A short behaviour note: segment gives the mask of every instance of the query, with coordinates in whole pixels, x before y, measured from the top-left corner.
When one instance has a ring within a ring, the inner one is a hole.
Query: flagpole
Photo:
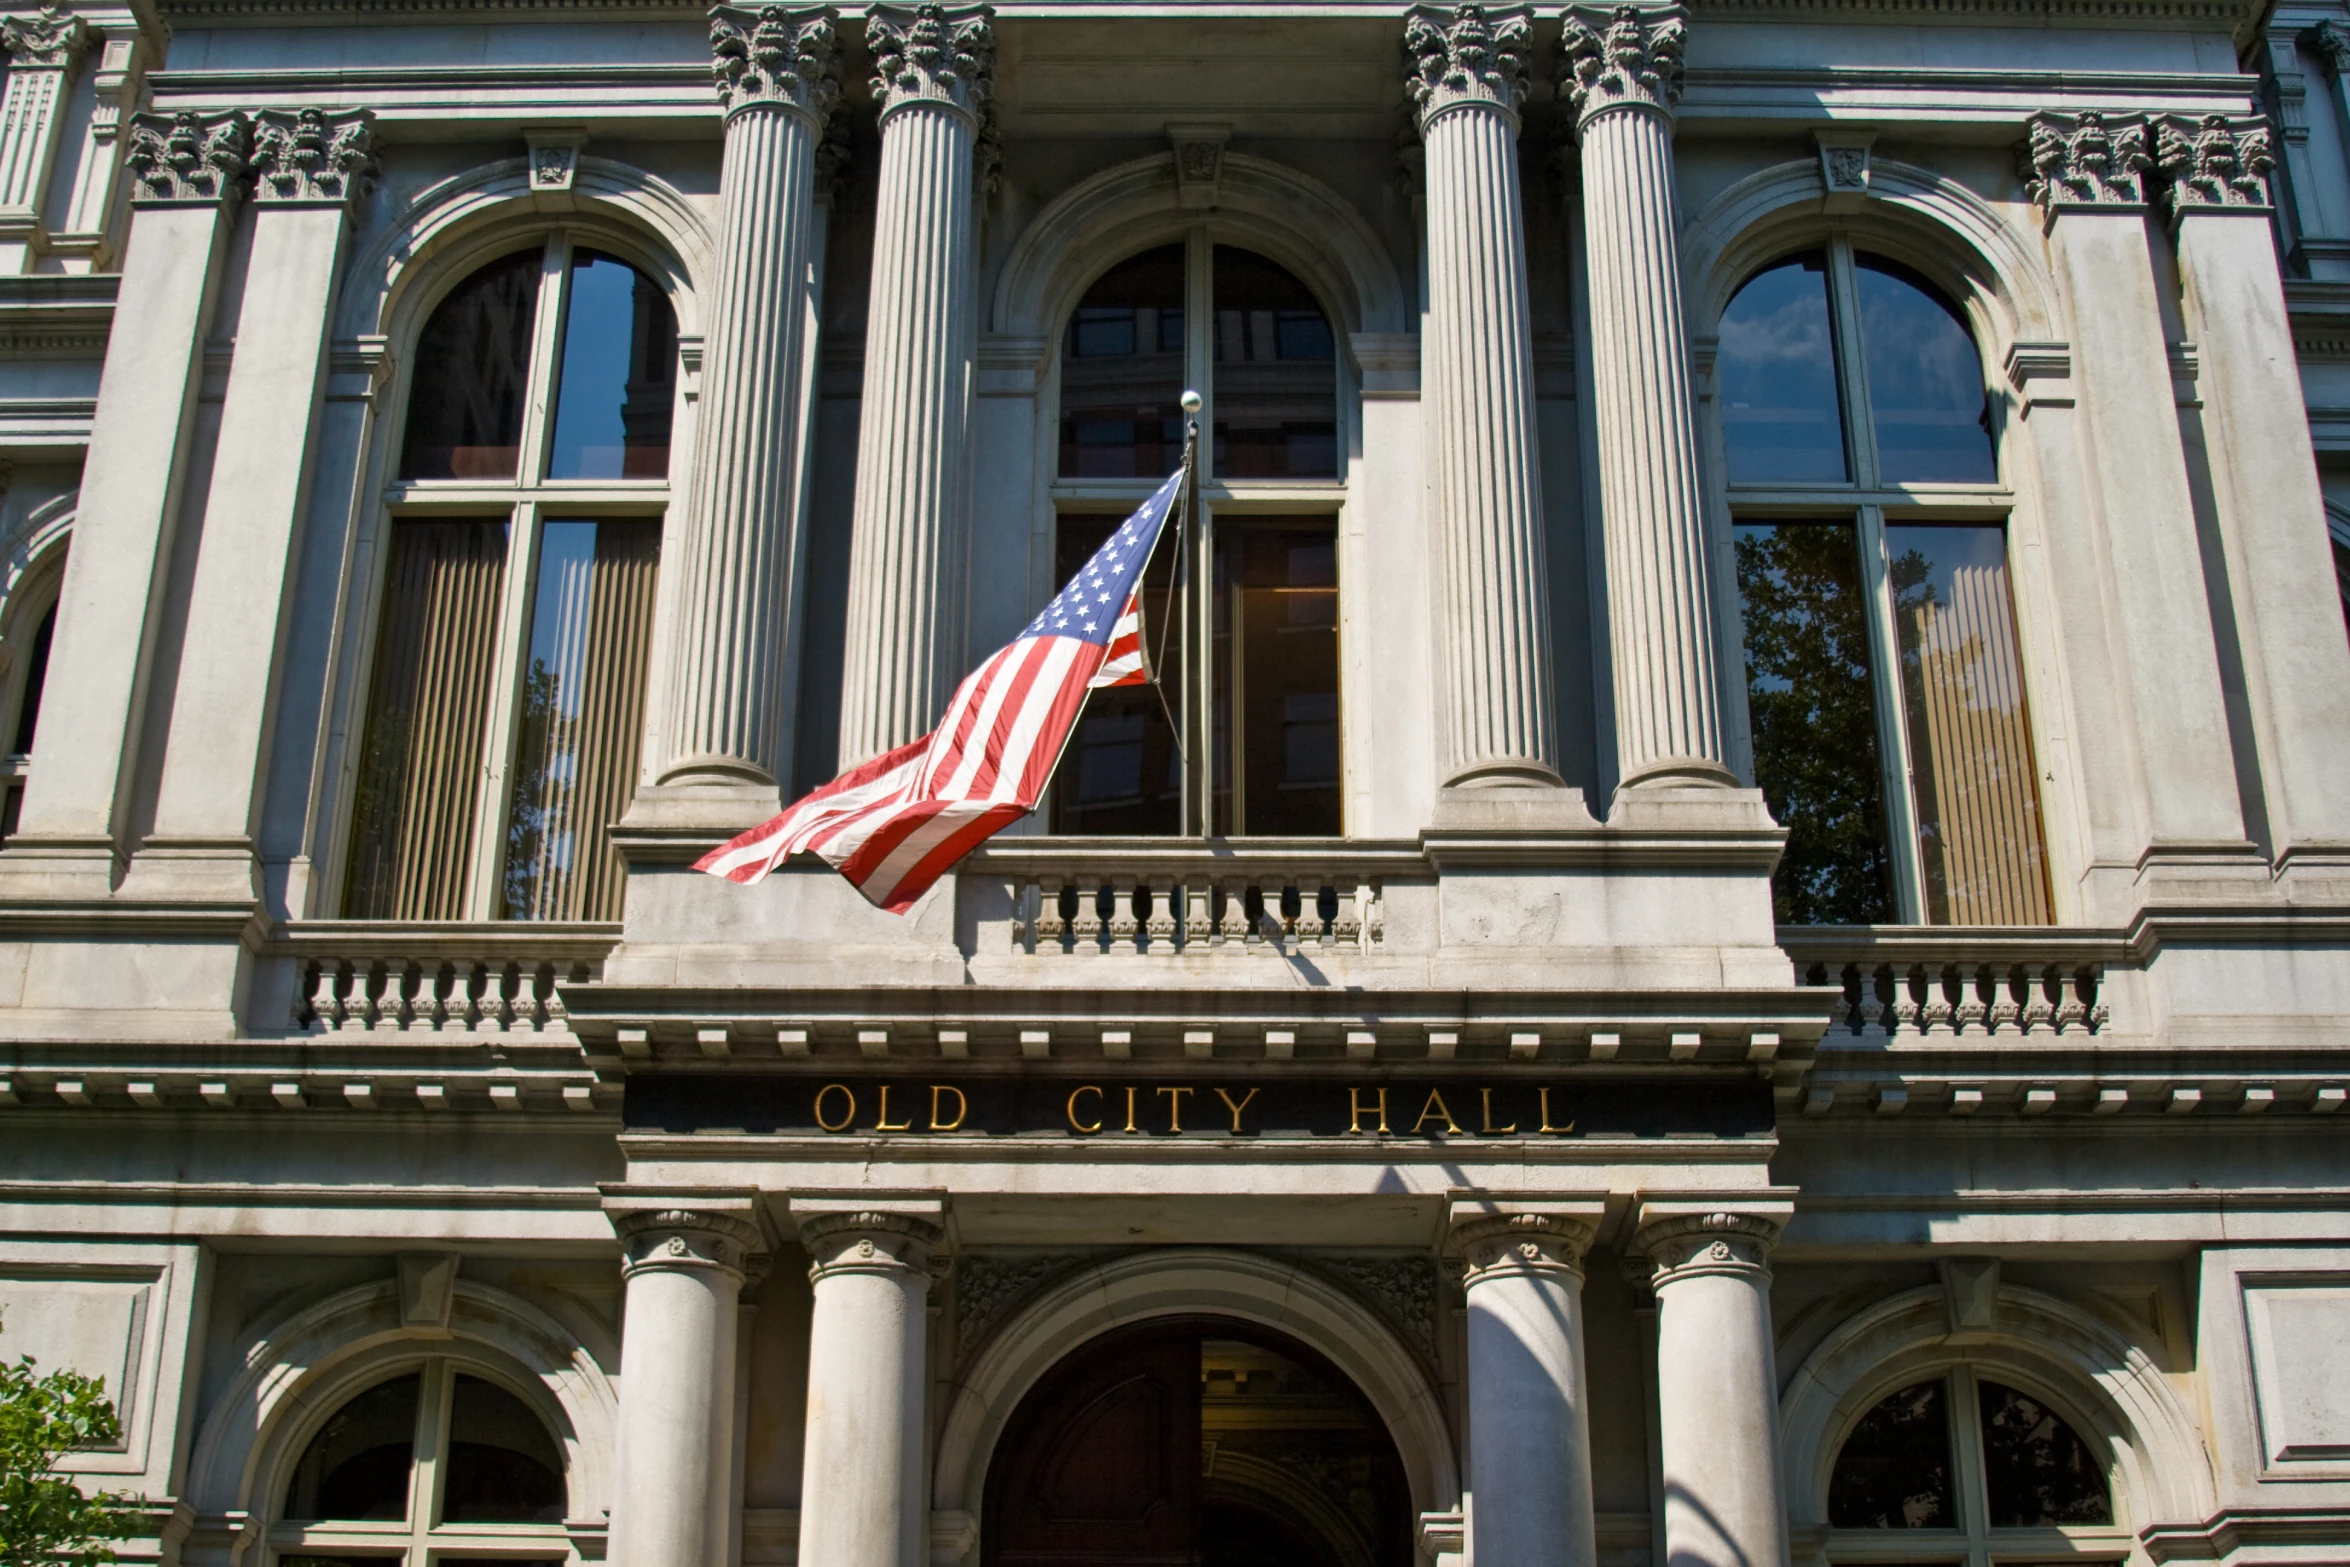
[[[1184,787],[1179,791],[1179,812],[1188,823],[1190,770],[1182,726],[1167,697],[1161,675],[1171,624],[1182,612],[1184,587],[1189,575],[1189,550],[1188,531],[1196,476],[1195,461],[1199,430],[1196,416],[1187,420],[1187,435],[1180,466],[1184,481],[1178,492],[1175,533],[1177,556],[1175,577],[1171,586],[1169,611],[1159,629],[1159,646],[1155,654],[1144,644],[1145,678],[1160,700],[1180,760],[1184,763],[1182,778]],[[1181,399],[1187,414],[1196,415],[1203,403],[1197,392],[1186,391]]]

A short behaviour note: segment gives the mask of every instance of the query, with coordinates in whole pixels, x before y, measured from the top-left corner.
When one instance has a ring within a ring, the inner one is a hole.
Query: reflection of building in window
[[[617,917],[622,873],[607,832],[636,786],[676,373],[676,332],[667,294],[645,272],[556,235],[544,245],[478,269],[441,302],[419,336],[398,485],[394,486],[367,714],[358,764],[343,907],[354,918],[596,919]],[[541,321],[561,321],[560,335],[536,330]]]
[[[0,755],[0,835],[0,843],[16,834],[46,682],[63,573],[63,550],[54,549],[21,577],[11,594],[0,623],[0,646],[8,653],[6,665],[0,668],[0,732],[11,737],[5,755]]]
[[[1745,629],[1749,728],[1756,780],[1791,837],[1774,884],[1780,920],[1790,923],[2046,924],[2052,917],[2027,703],[2001,523],[1981,521],[1984,511],[2003,508],[1980,359],[1963,317],[1918,273],[1841,241],[1761,270],[1740,292],[1721,321],[1719,373],[1722,436],[1736,522],[1735,555]]]

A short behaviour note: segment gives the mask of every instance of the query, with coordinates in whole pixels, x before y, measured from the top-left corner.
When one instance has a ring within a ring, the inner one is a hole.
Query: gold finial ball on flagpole
[[[1198,391],[1186,389],[1181,396],[1180,405],[1187,415],[1197,415],[1204,406],[1204,399]]]

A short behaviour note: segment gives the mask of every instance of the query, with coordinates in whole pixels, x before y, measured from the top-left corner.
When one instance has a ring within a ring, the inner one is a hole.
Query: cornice
[[[2128,26],[2219,27],[2247,37],[2265,10],[2251,0],[1685,0],[1693,16],[1733,19],[1826,17],[1912,23],[1919,18]],[[453,15],[551,15],[569,19],[602,15],[634,21],[653,19],[700,23],[708,8],[694,0],[154,0],[162,19],[180,24],[269,23],[288,18],[315,21],[376,18],[429,19]],[[1394,19],[1398,7],[1378,0],[1148,0],[994,0],[998,20],[1131,19],[1139,14],[1198,19]]]

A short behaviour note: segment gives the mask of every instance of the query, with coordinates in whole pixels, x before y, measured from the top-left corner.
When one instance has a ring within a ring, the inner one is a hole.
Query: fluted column
[[[925,5],[909,10],[876,5],[867,22],[882,142],[849,577],[839,760],[844,769],[907,742],[932,728],[963,670],[970,473],[968,426],[974,331],[974,148],[991,87],[993,43],[989,8]]]
[[[1778,1451],[1778,1400],[1767,1257],[1791,1210],[1785,1202],[1751,1203],[1710,1211],[1702,1204],[1643,1203],[1635,1243],[1652,1262],[1657,1304],[1658,1409],[1665,1519],[1664,1559],[1676,1567],[1787,1567],[1791,1560]]]
[[[2158,121],[2156,152],[2175,235],[2189,322],[2210,394],[2205,399],[2206,440],[2219,473],[2217,515],[2241,655],[2271,852],[2282,870],[2323,859],[2338,868],[2350,855],[2350,640],[2340,635],[2342,606],[2332,573],[2328,530],[2287,310],[2268,219],[2272,216],[2266,177],[2273,161],[2266,121],[2212,117]]]
[[[1675,218],[1672,112],[1680,94],[1685,15],[1681,8],[1627,6],[1570,8],[1563,43],[1570,74],[1561,86],[1576,115],[1584,209],[1596,442],[1599,461],[1619,784],[1733,784],[1723,737],[1720,655],[1711,595]]]
[[[193,654],[179,661],[153,825],[139,852],[132,877],[147,893],[240,899],[259,895],[255,839],[294,594],[297,541],[321,415],[332,317],[351,211],[373,182],[372,122],[368,112],[263,111],[255,126],[252,234],[234,355],[224,395],[183,639]]]
[[[1464,1263],[1468,1400],[1468,1553],[1471,1559],[1523,1567],[1589,1567],[1597,1560],[1582,1309],[1582,1259],[1605,1208],[1596,1200],[1587,1203],[1514,1201],[1500,1206],[1483,1202],[1455,1203],[1453,1237]]]
[[[1530,29],[1526,10],[1464,6],[1415,8],[1406,25],[1407,80],[1424,146],[1429,293],[1423,353],[1436,458],[1442,573],[1440,642],[1447,682],[1441,733],[1441,776],[1446,785],[1559,784],[1554,682],[1533,390],[1527,263],[1516,143]]]
[[[811,1255],[814,1288],[798,1551],[800,1561],[835,1567],[914,1567],[928,1552],[928,1510],[924,1487],[926,1363],[930,1253],[942,1234],[935,1203],[925,1211],[885,1211],[796,1204],[802,1242]]]
[[[60,595],[51,664],[62,676],[61,698],[44,706],[17,833],[0,854],[0,886],[8,896],[103,896],[110,892],[124,845],[165,593],[198,407],[203,351],[216,306],[228,234],[247,188],[250,121],[234,111],[215,115],[140,115],[131,128],[125,162],[133,193],[129,238],[83,473],[73,540]]]
[[[801,574],[805,358],[811,350],[807,293],[814,258],[816,148],[838,94],[833,11],[717,6],[710,13],[715,72],[726,111],[721,176],[721,277],[705,341],[695,452],[677,594],[677,620],[668,689],[667,756],[660,783],[746,786],[764,804],[790,772],[792,701],[796,685]]]
[[[621,1213],[613,1218],[625,1246],[621,1393],[608,1561],[615,1567],[724,1567],[729,1539],[721,1514],[730,1493],[739,1298],[758,1232],[746,1216],[728,1212],[672,1209]]]
[[[12,17],[0,24],[0,45],[8,59],[4,94],[0,94],[0,273],[29,273],[40,256],[44,213],[59,145],[65,100],[91,38],[87,24],[60,5],[50,4],[34,16]]]

